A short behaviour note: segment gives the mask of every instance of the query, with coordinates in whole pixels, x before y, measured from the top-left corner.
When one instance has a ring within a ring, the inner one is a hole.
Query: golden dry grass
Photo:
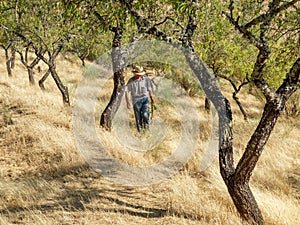
[[[199,161],[210,134],[210,120],[207,114],[201,112],[200,137],[196,153],[183,170],[170,179],[158,184],[140,187],[130,187],[117,184],[104,178],[89,167],[77,150],[71,122],[72,116],[72,107],[68,108],[62,106],[62,99],[50,76],[46,82],[46,91],[42,92],[37,86],[29,86],[26,72],[19,62],[14,70],[14,78],[7,78],[5,70],[3,52],[1,52],[0,79],[0,162],[0,224],[58,224],[117,224],[148,225],[161,224],[200,225],[204,224],[225,225],[244,224],[239,218],[219,173],[217,158],[206,171],[198,172]],[[261,157],[252,177],[251,186],[268,225],[292,225],[299,224],[300,176],[299,168],[300,124],[297,118],[287,118],[282,115]],[[144,165],[160,161],[169,154],[179,134],[175,124],[169,131],[169,140],[149,152],[128,151],[118,143],[113,135],[98,129],[99,136],[110,152],[119,159],[134,165]],[[240,157],[246,144],[258,121],[262,105],[255,97],[244,92],[241,99],[250,116],[249,121],[245,123],[234,102],[232,105],[234,113],[234,132],[235,162]],[[58,65],[58,72],[63,78],[63,82],[68,85],[72,100],[77,84],[81,77],[82,70],[76,61],[72,62],[61,59]],[[164,113],[167,108],[160,106],[163,111],[159,115],[163,118],[169,118],[171,125],[178,123],[175,115],[166,117]],[[194,100],[203,111],[203,98]],[[109,96],[106,90],[101,98],[106,100]],[[98,111],[105,106],[98,105]]]

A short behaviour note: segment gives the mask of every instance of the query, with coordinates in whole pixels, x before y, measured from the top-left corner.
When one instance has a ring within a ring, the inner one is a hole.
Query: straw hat
[[[133,70],[132,71],[134,74],[139,75],[145,75],[145,73],[143,67],[139,66],[135,66]]]

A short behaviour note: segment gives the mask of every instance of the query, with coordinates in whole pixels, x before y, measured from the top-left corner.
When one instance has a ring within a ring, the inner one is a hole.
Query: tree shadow
[[[35,202],[31,201],[27,204],[15,206],[14,204],[0,207],[0,215],[6,216],[11,218],[17,215],[29,213],[31,211],[39,211],[46,215],[49,213],[57,211],[74,212],[83,212],[87,210],[102,212],[120,213],[137,217],[148,218],[160,218],[168,215],[194,220],[199,219],[192,215],[180,212],[172,211],[168,210],[165,206],[160,206],[156,203],[161,201],[155,194],[154,192],[145,193],[145,187],[141,188],[129,187],[116,184],[106,180],[94,171],[87,165],[79,165],[74,167],[64,168],[61,172],[57,172],[55,176],[51,175],[51,179],[48,179],[48,182],[60,182],[60,188],[52,193],[51,200],[49,200],[50,197],[45,194],[42,198]],[[29,180],[36,178],[28,177],[14,182],[22,182],[34,185],[35,184]],[[70,182],[66,181],[66,177],[69,177],[72,176],[77,179]],[[80,187],[74,188],[70,183],[75,182]],[[43,178],[49,178],[49,174],[43,174]],[[97,182],[101,185],[95,187],[95,182]],[[39,183],[38,179],[35,183]]]

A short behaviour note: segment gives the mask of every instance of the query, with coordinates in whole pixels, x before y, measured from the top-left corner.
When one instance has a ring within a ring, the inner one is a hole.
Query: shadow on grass
[[[159,206],[159,202],[164,202],[156,194],[158,190],[153,191],[153,188],[141,187],[129,187],[118,185],[107,180],[91,169],[87,164],[67,168],[63,168],[60,172],[58,171],[54,174],[43,174],[42,177],[29,177],[20,179],[10,182],[10,185],[18,185],[20,182],[26,185],[33,185],[29,188],[40,190],[38,189],[42,187],[34,187],[40,181],[47,182],[49,186],[40,197],[31,196],[22,204],[16,204],[8,202],[0,207],[0,215],[10,218],[18,218],[15,216],[30,214],[31,211],[37,211],[45,215],[57,212],[93,212],[116,213],[138,217],[147,218],[160,218],[166,216],[172,216],[189,219],[196,220],[195,215],[186,214],[181,212],[170,211],[163,206]],[[50,193],[46,190],[53,189]],[[34,182],[32,182],[33,179],[38,179]]]

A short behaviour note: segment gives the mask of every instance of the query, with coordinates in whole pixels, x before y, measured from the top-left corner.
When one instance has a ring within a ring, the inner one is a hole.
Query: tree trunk
[[[35,84],[35,81],[33,73],[33,68],[31,67],[27,67],[27,68],[29,79],[30,84],[33,85]]]
[[[254,197],[249,186],[249,179],[245,180],[244,178],[245,174],[240,173],[238,176],[234,167],[233,154],[232,138],[233,140],[232,131],[232,114],[229,101],[225,100],[226,111],[225,115],[219,114],[220,126],[220,133],[221,143],[219,151],[219,158],[220,172],[223,179],[227,187],[229,194],[233,201],[235,206],[242,218],[250,224],[257,224],[261,225],[264,224],[264,220]]]
[[[33,68],[37,65],[40,60],[40,58],[38,57],[35,58],[30,65],[28,65],[28,61],[27,56],[29,49],[28,51],[28,46],[25,51],[25,57],[24,57],[22,52],[20,51],[17,52],[19,53],[21,60],[22,64],[27,68],[29,80],[30,84],[33,85],[35,84],[35,80],[33,74]],[[43,53],[41,52],[40,52],[41,54]]]
[[[50,73],[50,72],[49,68],[46,73],[44,75],[39,81],[40,82],[38,82],[41,89],[44,90],[45,90],[44,81],[45,83],[45,81],[48,77]]]
[[[272,101],[268,102],[265,106],[262,118],[251,138],[242,157],[239,162],[236,169],[234,169],[233,162],[232,139],[232,129],[229,125],[226,129],[230,131],[224,132],[223,142],[220,148],[220,153],[219,158],[221,174],[228,189],[230,195],[241,217],[251,224],[257,224],[261,225],[264,224],[264,220],[260,210],[249,186],[250,178],[258,160],[267,142],[279,116],[283,110],[286,100],[277,95]],[[230,109],[226,110],[231,113]],[[231,122],[227,123],[231,125]]]
[[[248,223],[252,225],[262,225],[264,224],[264,220],[260,210],[250,188],[248,183],[240,184],[235,184],[233,180],[229,185],[228,190],[230,195],[234,203],[234,204],[242,218]]]
[[[11,58],[9,56],[8,48],[4,48],[5,51],[6,65],[7,72],[9,77],[12,77],[11,61]]]
[[[14,47],[12,49],[12,54],[11,52],[12,56],[11,54],[10,65],[11,69],[14,69],[15,65],[15,59],[16,51]]]
[[[222,93],[212,92],[212,90],[219,90],[216,88],[212,89],[214,82],[207,80],[207,76],[202,75],[208,73],[207,69],[201,65],[200,59],[191,51],[186,53],[186,58],[191,68],[200,79],[202,88],[216,108],[219,113],[220,135],[221,144],[219,152],[219,156],[220,170],[231,197],[239,213],[244,220],[251,224],[257,224],[261,225],[264,224],[264,220],[249,186],[249,182],[250,174],[247,180],[247,173],[240,172],[234,168],[232,138],[232,114],[229,101],[223,97]],[[267,104],[265,111],[266,111],[261,123],[261,129],[258,129],[254,134],[256,142],[265,141],[258,145],[253,145],[253,141],[248,143],[253,147],[246,150],[245,154],[255,158],[253,167],[257,161],[263,148],[269,135],[275,124],[274,117],[277,114],[272,114],[273,105]],[[249,172],[247,169],[252,168],[251,173],[254,168],[247,164],[237,167],[238,170],[240,167],[242,172],[245,168]],[[266,125],[271,125],[265,130],[263,130]],[[226,109],[226,113],[224,115],[224,108]],[[274,124],[269,122],[274,121]]]
[[[100,119],[100,126],[104,128],[109,131],[111,130],[112,125],[112,121],[120,105],[122,98],[124,94],[124,81],[123,70],[120,70],[114,73],[114,87],[112,95],[110,100],[107,106],[103,112]]]
[[[55,60],[58,55],[61,51],[63,47],[63,42],[59,43],[57,47],[54,51],[53,53],[52,53],[48,51],[49,59],[45,58],[43,54],[47,51],[42,51],[35,48],[35,52],[38,57],[47,64],[49,69],[47,72],[39,82],[39,86],[43,89],[44,88],[43,83],[48,76],[48,71],[50,72],[58,88],[62,95],[64,105],[70,105],[70,101],[69,97],[68,88],[65,86],[63,84],[60,79],[60,78],[57,73],[56,70]]]
[[[28,62],[28,58],[29,46],[27,46],[25,50],[25,55],[24,59],[27,64]]]
[[[113,67],[114,75],[114,87],[112,95],[108,104],[102,114],[100,120],[100,126],[109,131],[111,131],[112,123],[112,121],[120,105],[122,98],[124,94],[124,90],[125,84],[123,72],[124,57],[120,49],[121,45],[121,41],[123,36],[123,28],[120,26],[112,29],[113,32],[115,33],[113,41],[112,58]]]
[[[63,103],[66,105],[70,105],[70,103],[68,89],[67,87],[63,85],[56,71],[56,69],[54,63],[51,63],[49,66],[49,70],[56,84],[62,95],[63,99]]]

